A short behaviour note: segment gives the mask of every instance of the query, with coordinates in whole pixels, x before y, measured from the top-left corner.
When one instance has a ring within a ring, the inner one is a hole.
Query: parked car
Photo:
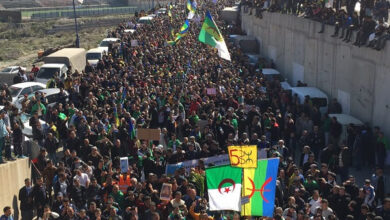
[[[14,79],[17,75],[19,71],[19,67],[20,68],[24,71],[26,71],[26,69],[25,67],[17,66],[10,66],[5,68],[1,70],[0,71],[0,82],[2,83],[6,83],[10,85],[13,84]]]
[[[342,132],[340,140],[340,143],[347,140],[348,136],[348,131],[347,131],[349,126],[353,126],[355,128],[360,128],[364,126],[364,123],[360,120],[356,118],[351,115],[345,114],[329,114],[328,116],[331,118],[336,117],[338,122],[342,125]]]
[[[137,30],[133,29],[126,29],[125,28],[124,33],[128,33],[132,34]]]
[[[53,107],[57,104],[59,100],[59,96],[60,90],[59,88],[50,88],[48,89],[42,89],[34,92],[28,95],[28,98],[31,99],[35,94],[35,92],[38,92],[43,93],[46,99],[47,103],[46,107]],[[22,102],[24,98],[25,97],[20,97],[15,103],[14,105],[19,109],[22,109]],[[68,92],[64,90],[65,94],[66,94],[65,101],[68,101],[69,94]]]
[[[46,87],[46,85],[42,83],[36,82],[23,82],[25,83],[20,83],[12,85],[9,87],[10,93],[12,97],[12,103],[13,103],[21,97],[22,97],[26,94],[29,94],[39,90],[45,89]]]
[[[17,66],[10,66],[8,67],[7,67],[0,71],[0,74],[17,74],[19,72],[19,68],[20,68],[24,71],[26,71],[26,68],[25,67]]]
[[[29,123],[29,119],[31,118],[31,115],[23,113],[22,115],[21,113],[21,120],[23,124],[24,128],[22,130],[23,135],[24,135],[29,138],[32,138],[33,136],[32,132],[32,128]],[[47,129],[47,125],[46,122],[40,119],[39,120],[42,126],[43,130],[45,130]]]
[[[151,24],[151,23],[154,18],[151,16],[146,16],[142,17],[138,20],[137,25],[138,26],[145,24]]]

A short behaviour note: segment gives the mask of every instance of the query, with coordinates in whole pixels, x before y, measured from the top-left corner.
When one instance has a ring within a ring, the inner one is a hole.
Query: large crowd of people
[[[348,43],[353,41],[353,34],[355,39],[353,45],[358,46],[366,46],[378,50],[384,49],[387,40],[390,40],[390,27],[388,23],[389,12],[390,6],[390,2],[386,0],[369,0],[361,1],[351,0],[343,1],[339,0],[321,1],[283,0],[253,0],[255,1],[244,0],[242,5],[245,5],[245,13],[252,13],[261,18],[263,11],[291,14],[321,22],[321,28],[318,33],[324,33],[325,25],[334,25],[334,32],[331,36],[335,38],[339,38]]]
[[[45,220],[52,219],[88,219],[95,220],[110,219],[171,220],[194,219],[255,219],[255,217],[242,217],[234,211],[212,212],[208,209],[207,185],[205,179],[205,165],[200,159],[226,153],[228,145],[257,145],[258,149],[265,149],[268,157],[279,157],[280,161],[276,192],[274,218],[258,217],[256,219],[271,219],[300,220],[309,219],[390,220],[389,182],[384,172],[387,165],[390,145],[380,128],[349,126],[346,140],[342,136],[343,128],[337,119],[321,113],[308,96],[301,105],[299,98],[282,89],[277,79],[266,80],[256,66],[251,65],[241,50],[226,40],[232,59],[231,63],[218,57],[216,50],[199,42],[198,37],[202,22],[196,18],[191,21],[189,33],[173,46],[166,43],[172,39],[171,30],[178,31],[186,17],[185,4],[178,3],[171,9],[172,18],[165,14],[157,16],[148,24],[137,26],[137,15],[109,32],[107,36],[121,38],[120,44],[110,44],[108,53],[94,66],[87,65],[84,71],[69,70],[67,80],[53,79],[51,86],[62,89],[55,107],[49,107],[43,94],[37,93],[32,98],[26,97],[22,102],[22,109],[18,109],[9,103],[9,92],[5,86],[0,94],[0,102],[5,106],[0,115],[0,147],[14,144],[15,156],[23,157],[20,115],[22,111],[32,115],[29,122],[32,127],[33,139],[41,148],[39,155],[34,161],[36,170],[34,178],[25,180],[25,185],[19,192],[20,207],[22,219],[30,220],[35,216]],[[223,7],[233,5],[234,1],[224,0],[217,3],[199,1],[197,12],[201,18],[206,9],[210,11],[224,36],[240,33],[240,25],[230,28],[218,18]],[[171,177],[165,174],[166,165],[199,158],[200,164],[190,170],[179,168]],[[141,128],[161,129],[160,141],[139,140],[133,135],[135,130]],[[357,182],[349,172],[351,168],[358,169],[364,168],[373,172],[361,186]],[[172,185],[170,200],[160,200],[160,189],[165,182]],[[329,113],[341,113],[341,105],[335,99],[329,106]],[[120,157],[127,157],[129,161],[128,171],[122,174]],[[4,219],[10,219],[11,212],[9,207],[4,207]],[[207,88],[215,88],[216,94],[207,93]],[[12,154],[8,149],[5,156],[13,160]],[[136,28],[134,33],[123,31],[130,28]],[[132,40],[137,40],[138,45],[131,44]],[[70,94],[66,99],[65,90]]]

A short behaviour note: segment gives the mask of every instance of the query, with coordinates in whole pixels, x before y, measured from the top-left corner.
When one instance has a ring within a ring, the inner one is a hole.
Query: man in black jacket
[[[33,218],[33,206],[32,193],[32,189],[31,182],[29,178],[26,178],[25,181],[25,186],[20,189],[19,192],[20,207],[22,218],[22,220],[32,220]]]
[[[43,179],[42,177],[38,177],[36,180],[36,186],[35,184],[32,191],[32,195],[34,206],[37,212],[37,216],[42,218],[44,209],[44,207],[48,202],[48,198],[46,190],[46,188],[43,183]]]

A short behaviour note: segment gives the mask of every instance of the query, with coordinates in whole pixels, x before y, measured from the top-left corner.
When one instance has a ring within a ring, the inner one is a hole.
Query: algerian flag
[[[240,211],[241,207],[241,186],[242,172],[242,168],[232,167],[230,165],[224,166],[214,167],[206,169],[206,175],[208,191],[209,199],[210,211],[224,210],[229,210]]]
[[[199,41],[218,49],[218,55],[222,58],[230,61],[231,60],[230,55],[225,42],[222,35],[219,30],[209,11],[207,11],[199,36]]]

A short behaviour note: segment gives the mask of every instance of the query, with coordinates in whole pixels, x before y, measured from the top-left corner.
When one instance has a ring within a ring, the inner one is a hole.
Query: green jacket
[[[32,115],[36,112],[37,112],[39,108],[38,103],[37,103],[32,106],[31,115]],[[40,103],[40,107],[42,111],[42,115],[45,115],[46,113],[46,108],[44,104]]]

